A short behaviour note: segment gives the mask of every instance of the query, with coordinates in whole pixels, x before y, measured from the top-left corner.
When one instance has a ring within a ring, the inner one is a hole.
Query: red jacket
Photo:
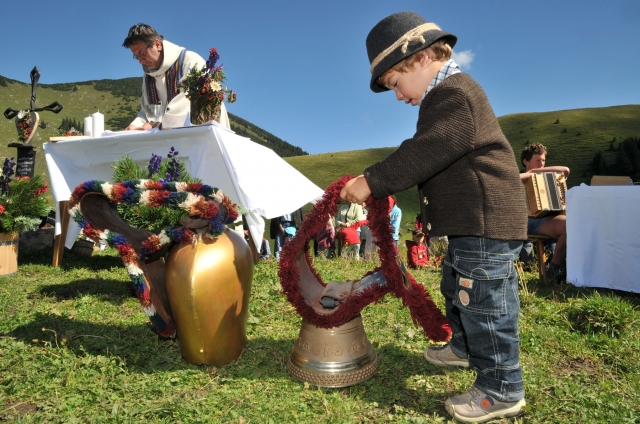
[[[361,241],[359,233],[356,231],[360,226],[369,224],[367,220],[363,220],[355,223],[348,227],[343,228],[339,233],[338,237],[340,241],[341,246],[344,247],[347,242],[349,245],[360,244]]]
[[[423,267],[429,264],[428,252],[427,248],[424,244],[416,245],[416,243],[412,241],[406,240],[407,252],[407,260],[409,268],[416,269]]]

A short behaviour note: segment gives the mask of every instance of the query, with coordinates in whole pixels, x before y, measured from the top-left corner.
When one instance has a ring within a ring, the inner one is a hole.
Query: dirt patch
[[[18,402],[6,402],[3,409],[2,414],[7,418],[12,418],[21,417],[30,413],[35,413],[38,409],[36,405],[26,402]]]
[[[558,374],[564,376],[574,374],[587,374],[592,375],[598,372],[598,367],[596,363],[587,358],[565,358],[557,367]]]

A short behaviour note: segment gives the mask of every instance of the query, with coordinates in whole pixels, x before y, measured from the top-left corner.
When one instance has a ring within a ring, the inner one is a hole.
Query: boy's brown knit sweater
[[[482,88],[468,74],[458,73],[447,78],[428,93],[421,103],[416,134],[410,139],[404,141],[397,150],[384,160],[366,169],[364,174],[374,198],[382,198],[418,185],[421,210],[424,225],[430,224],[429,234],[437,236],[475,236],[506,240],[526,240],[527,212],[524,187],[520,181],[519,173],[512,148],[500,128],[496,117]]]

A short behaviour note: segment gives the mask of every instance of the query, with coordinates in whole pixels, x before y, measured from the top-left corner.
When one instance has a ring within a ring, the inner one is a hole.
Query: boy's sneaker
[[[445,403],[445,410],[455,419],[462,422],[475,423],[482,423],[498,417],[513,417],[520,414],[526,403],[524,399],[513,402],[502,402],[472,386],[468,391],[460,395],[449,398]]]
[[[469,368],[469,362],[468,358],[462,358],[457,356],[451,349],[450,344],[439,347],[430,347],[425,350],[424,355],[425,359],[432,364],[438,366],[456,366]]]

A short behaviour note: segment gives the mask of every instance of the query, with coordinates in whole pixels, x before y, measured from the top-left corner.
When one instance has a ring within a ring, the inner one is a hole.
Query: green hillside
[[[640,105],[626,105],[601,108],[591,108],[535,113],[526,113],[507,115],[498,118],[503,131],[512,145],[518,161],[522,150],[529,143],[540,142],[548,148],[547,165],[566,165],[572,170],[568,181],[569,187],[589,182],[592,176],[591,163],[596,153],[601,150],[607,164],[611,166],[615,164],[619,146],[625,140],[631,137],[636,138],[640,137]],[[632,175],[629,171],[626,175]]]
[[[570,187],[591,181],[593,157],[600,151],[608,174],[633,175],[634,179],[640,179],[638,167],[640,128],[640,104],[600,108],[592,108],[536,113],[523,113],[503,116],[498,119],[504,132],[513,147],[518,164],[521,150],[529,143],[540,142],[548,147],[548,165],[567,165],[572,171],[568,181]],[[48,112],[40,112],[42,122],[33,143],[37,147],[59,132],[58,128],[63,119],[82,122],[83,118],[98,110],[105,115],[105,129],[117,130],[127,125],[137,113],[139,106],[140,78],[127,78],[118,80],[105,80],[60,84],[41,84],[38,89],[38,107],[59,101],[65,109],[58,115]],[[396,148],[382,148],[311,155],[237,116],[230,113],[232,130],[272,149],[322,189],[346,173],[358,175],[367,167],[389,155]],[[0,76],[0,109],[22,109],[28,106],[31,93],[30,85]],[[397,195],[399,204],[403,211],[403,228],[411,227],[418,210],[417,190],[413,188]],[[11,142],[15,142],[17,135],[13,120],[0,119],[0,157],[15,156],[15,149],[6,147]],[[634,137],[636,172],[632,172],[632,165],[621,147],[624,141]],[[38,174],[47,175],[42,149],[38,149],[36,170]]]
[[[591,176],[591,163],[595,154],[599,151],[603,152],[606,161],[611,167],[615,164],[619,146],[623,140],[632,137],[638,139],[640,135],[640,105],[628,105],[614,107],[583,109],[538,113],[527,113],[508,115],[499,118],[499,122],[514,151],[518,165],[521,151],[527,143],[541,142],[549,149],[547,165],[566,165],[572,170],[567,184],[571,187],[582,183],[589,183]],[[395,147],[321,154],[286,158],[288,162],[317,185],[323,188],[345,174],[359,175],[367,167],[383,159],[396,149]],[[399,205],[403,211],[402,222],[404,238],[409,239],[407,228],[413,228],[414,220],[419,208],[417,189],[413,188],[397,195]],[[636,142],[636,150],[640,147]]]
[[[39,84],[37,90],[37,100],[36,107],[41,107],[57,101],[65,108],[58,114],[44,111],[39,113],[41,124],[32,143],[37,149],[36,174],[47,175],[45,160],[41,146],[52,136],[60,135],[58,128],[64,119],[83,123],[84,118],[97,111],[105,115],[105,129],[115,131],[123,129],[132,121],[138,112],[141,86],[141,77],[114,80],[100,80],[59,84]],[[249,137],[254,141],[270,148],[282,157],[306,155],[305,151],[284,141],[263,129],[237,116],[230,114],[231,128],[241,135]],[[31,95],[31,85],[0,76],[0,111],[4,112],[8,108],[19,110],[28,108]],[[7,120],[3,116],[0,120],[0,158],[15,156],[17,151],[13,148],[8,148],[7,144],[18,141],[14,120]]]

